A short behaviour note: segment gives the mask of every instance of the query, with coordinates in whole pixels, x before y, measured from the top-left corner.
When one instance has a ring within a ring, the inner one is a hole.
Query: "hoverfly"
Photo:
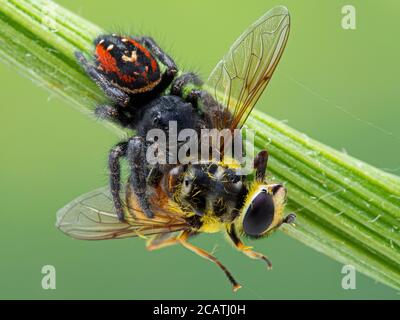
[[[123,208],[124,219],[120,220],[115,208],[113,196],[107,188],[100,189],[79,197],[58,212],[56,226],[67,235],[77,239],[94,240],[136,237],[148,238],[147,249],[152,250],[175,244],[180,244],[192,251],[218,265],[226,275],[235,290],[241,287],[228,270],[213,255],[187,242],[191,236],[202,233],[226,232],[236,248],[251,258],[264,260],[270,268],[272,264],[265,255],[254,251],[240,240],[240,235],[256,238],[267,236],[277,229],[283,223],[292,223],[295,217],[292,213],[284,218],[283,212],[286,196],[286,189],[280,184],[269,184],[265,178],[268,156],[267,151],[261,151],[254,160],[255,178],[250,182],[244,177],[239,175],[235,167],[221,162],[210,161],[205,163],[177,165],[164,174],[158,183],[147,186],[149,208],[154,215],[151,219],[142,208],[140,199],[132,188],[132,183],[128,183],[125,189],[120,192],[119,196],[126,199]],[[241,128],[270,79],[278,63],[284,49],[289,33],[290,18],[287,9],[283,7],[275,7],[265,14],[245,31],[233,45],[228,53],[217,65],[204,86],[209,92],[200,96],[206,112],[213,114],[212,125],[218,129],[230,129]]]

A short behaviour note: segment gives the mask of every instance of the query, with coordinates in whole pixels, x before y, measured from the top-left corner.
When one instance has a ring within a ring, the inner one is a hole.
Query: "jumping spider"
[[[121,185],[120,162],[121,158],[126,158],[131,168],[130,173],[129,183],[135,194],[142,209],[148,218],[154,217],[150,208],[146,193],[150,173],[159,177],[171,167],[165,166],[150,166],[146,160],[146,149],[149,145],[145,135],[151,129],[157,128],[166,131],[170,121],[176,121],[178,131],[184,128],[191,128],[198,132],[203,127],[207,126],[207,120],[197,108],[197,101],[203,92],[198,89],[193,89],[183,98],[182,88],[188,84],[192,84],[194,88],[199,88],[202,84],[201,80],[193,73],[186,73],[178,76],[178,68],[174,61],[149,37],[130,37],[113,34],[100,36],[94,40],[95,47],[94,64],[89,63],[81,52],[76,52],[77,59],[91,78],[104,92],[111,101],[111,104],[97,106],[94,113],[101,118],[109,120],[122,126],[136,131],[136,135],[115,145],[110,151],[109,155],[110,187],[116,212],[120,220],[124,219],[123,205],[120,196]]]

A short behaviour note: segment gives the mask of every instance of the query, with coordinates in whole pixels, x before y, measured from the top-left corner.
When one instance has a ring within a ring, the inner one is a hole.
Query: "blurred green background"
[[[273,271],[267,271],[263,263],[251,260],[232,249],[221,235],[205,235],[192,241],[210,251],[217,245],[216,254],[244,286],[235,294],[218,268],[179,246],[151,253],[147,252],[141,239],[97,242],[74,241],[61,233],[54,227],[56,211],[78,195],[107,184],[106,152],[118,139],[113,133],[4,65],[0,65],[1,97],[0,120],[0,226],[0,298],[46,299],[99,298],[140,299],[173,298],[194,299],[198,298],[293,299],[398,299],[400,293],[357,273],[357,290],[342,290],[342,265],[280,233],[268,239],[252,243],[258,251],[267,253],[275,265]],[[400,45],[395,36],[400,27],[398,16],[399,1],[322,1],[271,0],[238,2],[228,1],[138,1],[132,0],[84,1],[58,0],[61,4],[110,31],[122,30],[137,34],[150,33],[176,60],[182,69],[198,71],[204,78],[245,28],[274,5],[285,4],[292,13],[292,27],[287,49],[271,83],[257,106],[314,138],[374,165],[397,174],[400,170],[400,97],[398,88]],[[347,4],[353,4],[357,11],[357,30],[344,30],[341,26],[341,7]],[[48,264],[54,265],[57,272],[57,290],[43,290],[41,286],[41,267]]]

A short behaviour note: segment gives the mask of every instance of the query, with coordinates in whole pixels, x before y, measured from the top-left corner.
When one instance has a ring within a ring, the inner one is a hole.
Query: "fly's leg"
[[[233,242],[236,248],[243,253],[249,257],[253,259],[257,259],[262,260],[266,262],[269,269],[272,269],[272,264],[270,260],[264,255],[260,253],[256,252],[252,250],[252,247],[244,245],[243,243],[238,236],[235,229],[233,225],[231,225],[228,229],[227,227],[227,232],[230,238]]]
[[[189,237],[190,233],[189,231],[184,231],[179,237],[178,239],[180,243],[181,244],[186,248],[197,254],[202,257],[216,264],[225,274],[233,286],[233,290],[236,291],[241,288],[241,285],[237,283],[237,282],[232,275],[223,264],[220,263],[218,259],[206,251],[193,245],[188,242],[187,241]]]
[[[150,251],[156,250],[170,246],[181,243],[179,239],[180,235],[174,236],[170,236],[167,234],[159,234],[161,235],[157,235],[153,238],[147,243],[146,248]],[[191,232],[188,236],[188,237],[192,237],[198,234],[195,232]]]
[[[81,52],[75,52],[75,55],[79,63],[82,65],[86,72],[92,79],[105,93],[109,98],[117,104],[124,107],[129,103],[129,95],[120,89],[116,87],[106,79],[102,73],[94,66],[88,62]]]
[[[96,107],[95,111],[95,115],[99,118],[103,120],[108,120],[112,122],[116,123],[122,126],[123,127],[127,127],[132,128],[133,119],[127,116],[118,106],[118,105],[114,106],[108,105],[100,105]]]
[[[132,187],[133,191],[137,198],[140,206],[143,211],[148,218],[152,218],[154,215],[150,208],[146,193],[147,187],[147,172],[146,147],[144,139],[141,137],[134,137],[128,141],[127,157],[131,170],[130,183]]]
[[[121,181],[120,172],[120,158],[126,156],[127,149],[128,143],[126,142],[121,142],[112,148],[109,154],[109,160],[108,165],[109,163],[110,181],[110,187],[114,205],[116,212],[120,221],[124,221],[124,212],[120,196],[121,184],[120,179]]]
[[[259,152],[254,160],[254,168],[256,171],[255,176],[257,181],[259,182],[263,182],[265,178],[266,168],[267,168],[268,156],[268,152],[265,150]]]
[[[165,239],[162,239],[162,240],[157,237],[156,237],[152,239],[147,243],[146,248],[150,251],[156,250],[170,246],[174,245],[179,243],[178,237],[173,237]]]

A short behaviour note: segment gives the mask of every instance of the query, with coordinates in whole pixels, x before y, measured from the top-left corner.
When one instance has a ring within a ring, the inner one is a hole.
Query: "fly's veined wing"
[[[210,75],[206,85],[213,98],[219,103],[220,110],[215,113],[213,126],[220,129],[230,128],[229,129],[241,128],[269,81],[279,61],[287,41],[289,33],[290,21],[290,17],[287,8],[280,6],[271,9],[247,29],[236,41],[225,56],[217,65]],[[228,108],[229,113],[225,112]]]
[[[114,239],[134,237],[140,236],[141,237],[158,234],[167,233],[188,229],[188,226],[182,216],[161,208],[152,208],[157,215],[152,219],[146,219],[141,211],[138,207],[130,208],[131,212],[140,214],[141,218],[127,217],[127,222],[120,222],[114,210],[112,198],[108,188],[104,187],[80,196],[64,207],[57,212],[57,216],[56,227],[69,236],[77,239],[92,240]]]

